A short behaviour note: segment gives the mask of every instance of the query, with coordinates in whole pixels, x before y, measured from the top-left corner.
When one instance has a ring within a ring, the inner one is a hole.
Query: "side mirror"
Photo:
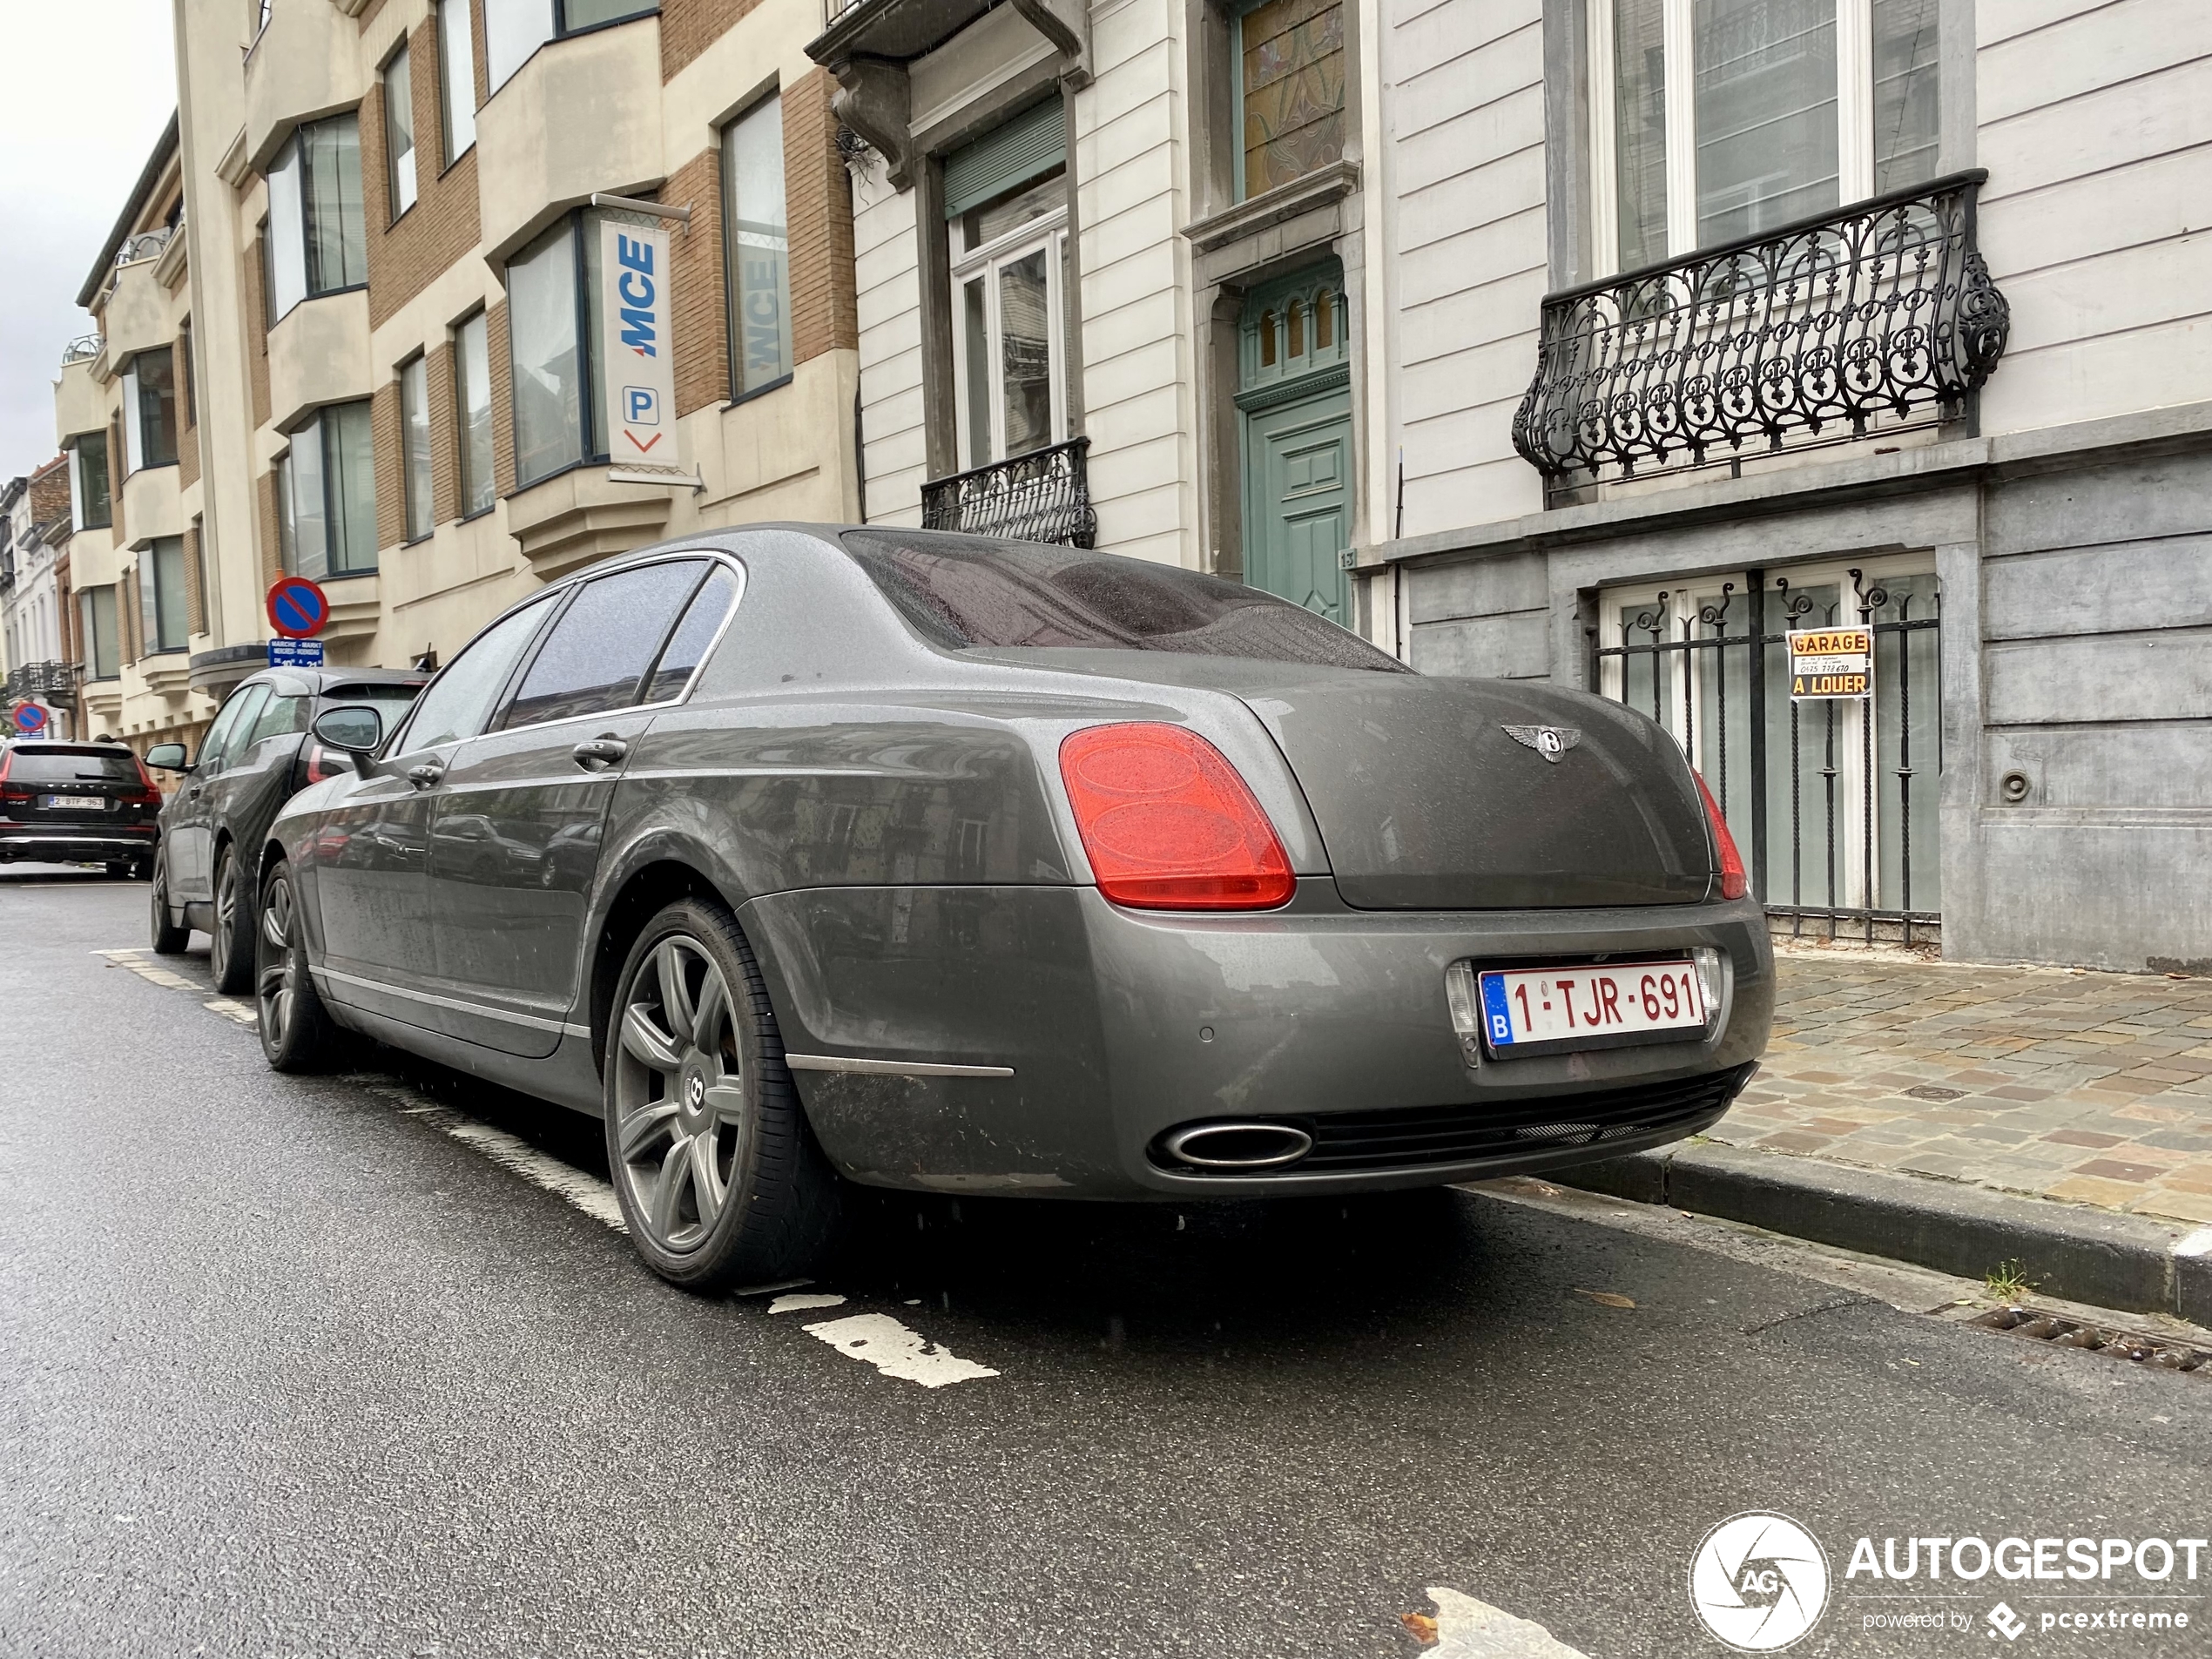
[[[180,772],[191,769],[185,745],[182,743],[170,742],[156,745],[149,749],[144,758],[144,764],[150,768]]]
[[[359,775],[365,778],[371,775],[373,757],[383,740],[382,719],[377,709],[364,705],[347,705],[327,709],[313,722],[312,734],[320,744],[347,754]]]

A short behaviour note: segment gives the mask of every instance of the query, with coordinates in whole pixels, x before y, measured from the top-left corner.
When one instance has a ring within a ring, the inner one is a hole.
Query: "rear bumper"
[[[1713,1122],[1767,1044],[1773,1001],[1772,959],[1763,913],[1756,902],[1571,911],[1352,912],[1321,877],[1304,880],[1291,907],[1253,918],[1142,914],[1116,908],[1089,887],[820,888],[755,900],[740,917],[762,957],[786,1049],[805,1067],[839,1060],[1010,1069],[1010,1076],[794,1069],[811,1119],[833,1163],[861,1182],[922,1189],[1104,1197],[1321,1193],[1422,1184],[1563,1166],[1680,1138]],[[1454,961],[1528,965],[1714,945],[1730,964],[1721,1016],[1703,1039],[1469,1063],[1450,1021],[1444,974]],[[1367,1115],[1434,1113],[1474,1131],[1358,1167],[1214,1175],[1163,1167],[1151,1149],[1162,1132],[1209,1117],[1344,1123]],[[1604,1135],[1577,1141],[1566,1131],[1604,1100],[1621,1109]],[[1672,1087],[1710,1080],[1704,1095]]]
[[[150,824],[140,829],[118,826],[97,830],[77,831],[62,827],[0,831],[0,863],[24,861],[47,862],[101,862],[151,858],[158,840],[158,826]]]

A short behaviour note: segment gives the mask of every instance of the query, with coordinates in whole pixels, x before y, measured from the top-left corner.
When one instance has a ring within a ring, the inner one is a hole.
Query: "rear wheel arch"
[[[589,1006],[595,1068],[604,1074],[607,1054],[607,1043],[617,982],[631,947],[653,917],[672,902],[691,897],[715,904],[734,914],[738,905],[694,863],[664,853],[624,875],[609,904],[592,945],[588,966]]]

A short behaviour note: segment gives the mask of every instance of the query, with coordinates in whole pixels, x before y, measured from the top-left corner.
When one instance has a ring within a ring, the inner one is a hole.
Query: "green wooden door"
[[[1352,437],[1348,388],[1340,385],[1318,395],[1245,415],[1244,460],[1247,485],[1244,519],[1244,577],[1247,583],[1305,607],[1342,625],[1351,626],[1348,580],[1339,563],[1340,550],[1349,545],[1352,509]]]

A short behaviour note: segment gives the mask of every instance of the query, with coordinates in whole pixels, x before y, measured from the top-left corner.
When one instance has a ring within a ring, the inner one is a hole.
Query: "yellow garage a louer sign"
[[[1787,634],[1791,698],[1795,701],[1866,698],[1871,695],[1872,649],[1871,629],[1858,628],[1792,631]]]

